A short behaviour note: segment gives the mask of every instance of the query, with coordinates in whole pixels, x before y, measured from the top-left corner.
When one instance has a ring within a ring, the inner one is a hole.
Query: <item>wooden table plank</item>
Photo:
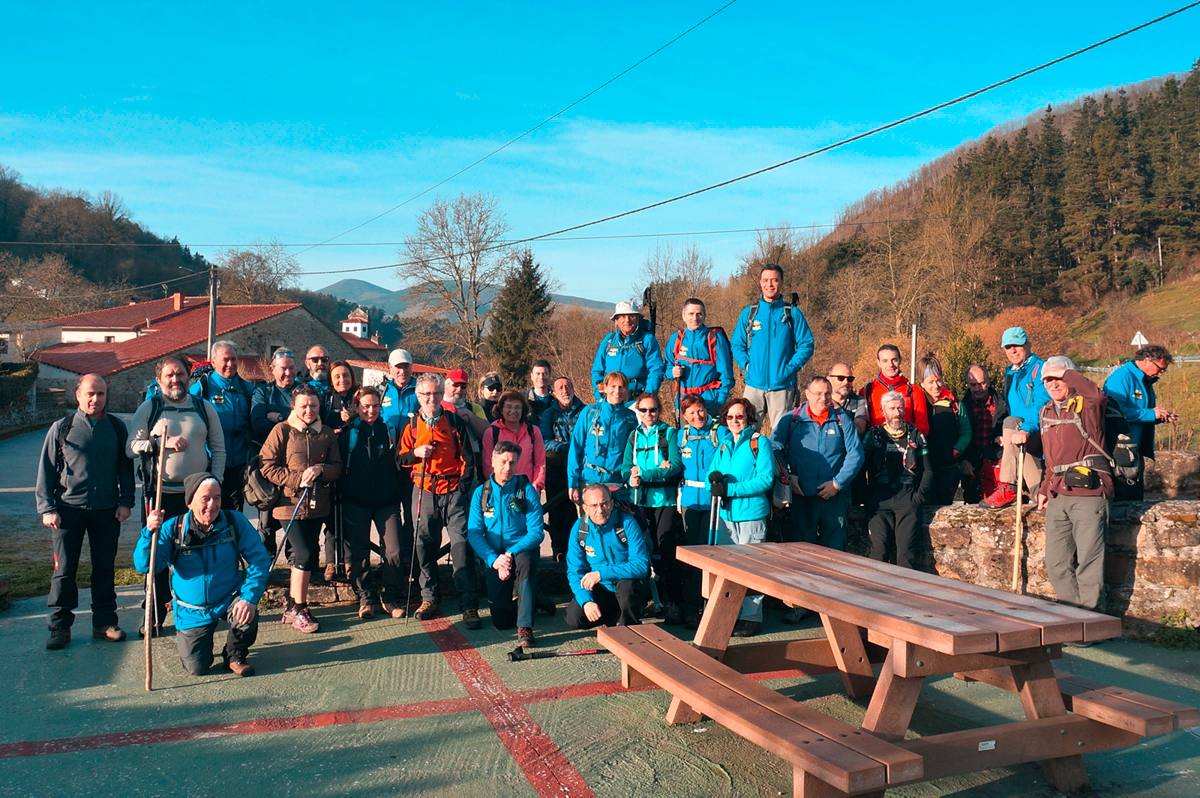
[[[891,636],[911,641],[947,654],[994,652],[997,646],[996,634],[976,624],[945,617],[919,618],[897,609],[894,604],[874,593],[848,586],[831,577],[796,573],[756,550],[755,546],[680,547],[680,560],[724,575],[749,588],[797,604],[865,628],[875,628]]]
[[[764,549],[772,555],[795,565],[806,572],[822,572],[846,582],[861,585],[863,589],[874,590],[896,601],[897,606],[906,606],[917,612],[969,618],[997,634],[998,651],[1026,649],[1043,644],[1044,624],[1020,617],[1021,612],[1001,614],[977,607],[964,601],[964,596],[939,584],[930,584],[906,580],[902,574],[886,577],[881,572],[865,568],[856,562],[844,562],[822,558],[812,553],[811,549],[785,545]],[[1048,618],[1051,623],[1057,622],[1070,628],[1069,639],[1082,639],[1083,624]]]
[[[781,546],[795,547],[813,551],[819,556],[844,562],[856,562],[860,565],[890,575],[900,570],[909,572],[909,578],[927,584],[943,586],[963,593],[982,602],[1003,601],[1002,606],[1016,606],[1047,613],[1067,621],[1083,623],[1086,640],[1100,640],[1120,636],[1120,619],[1100,613],[1051,601],[1033,596],[1011,593],[919,571],[913,571],[853,554],[806,543],[790,544],[758,544],[767,550]],[[1049,642],[1068,642],[1064,641],[1044,641]]]

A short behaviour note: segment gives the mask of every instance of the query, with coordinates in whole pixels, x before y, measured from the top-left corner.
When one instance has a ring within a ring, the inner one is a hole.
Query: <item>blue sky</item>
[[[190,244],[320,241],[358,224],[458,170],[624,69],[723,4],[723,0],[691,3],[443,3],[41,4],[0,0],[0,43],[7,63],[0,98],[0,161],[33,185],[92,194],[114,190],[147,228]],[[401,242],[433,197],[480,191],[494,194],[514,236],[533,235],[631,208],[764,166],[979,87],[1183,5],[1173,2],[860,3],[853,5],[740,1],[569,113],[435,192],[343,238],[340,243]],[[591,229],[592,234],[648,233],[827,222],[866,192],[899,181],[926,162],[995,126],[1088,92],[1189,69],[1200,52],[1200,8],[978,99],[890,132],[708,195]],[[753,233],[710,237],[538,243],[535,255],[564,291],[608,300],[628,295],[659,239],[680,248],[694,242],[727,275],[753,246]],[[325,246],[299,255],[305,271],[383,265],[400,258],[399,246]],[[348,275],[399,288],[393,271]],[[300,283],[315,289],[339,278],[313,275]]]

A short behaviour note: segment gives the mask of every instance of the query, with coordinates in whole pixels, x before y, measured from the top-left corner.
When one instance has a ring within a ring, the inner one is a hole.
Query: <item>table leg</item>
[[[838,798],[847,794],[804,771],[798,768],[794,768],[793,783],[793,798]],[[881,798],[885,795],[883,790],[869,793],[859,793],[857,798]]]
[[[841,676],[846,694],[852,698],[865,698],[871,695],[876,684],[871,662],[865,648],[862,629],[845,621],[822,614],[820,616],[828,641]]]
[[[1067,714],[1051,663],[1047,660],[1011,667],[1010,671],[1027,718],[1034,719],[1061,717]],[[1081,791],[1088,787],[1088,779],[1082,757],[1077,755],[1042,761],[1043,769],[1051,785],[1060,791],[1069,793]]]
[[[893,665],[895,650],[889,653],[883,665],[863,722],[862,728],[884,739],[891,740],[903,740],[910,724],[924,677],[905,678],[896,674]]]
[[[714,658],[721,659],[727,647],[746,593],[746,587],[734,583],[723,577],[717,577],[713,583],[708,602],[694,640],[694,645]],[[702,716],[678,698],[673,696],[665,721],[671,725],[698,722]]]

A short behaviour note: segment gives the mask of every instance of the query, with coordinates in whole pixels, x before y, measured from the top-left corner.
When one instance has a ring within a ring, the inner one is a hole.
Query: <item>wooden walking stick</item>
[[[1023,495],[1023,467],[1025,455],[1025,445],[1019,445],[1016,484],[1016,508],[1012,580],[1011,588],[1013,592],[1022,592],[1021,587],[1021,554],[1023,543],[1023,509],[1022,505]]]
[[[144,690],[152,691],[153,670],[152,641],[158,626],[158,612],[155,588],[157,543],[159,534],[166,519],[161,517],[159,529],[153,531],[150,541],[149,561],[146,582],[145,614],[143,627],[144,633],[144,659],[145,673]],[[161,513],[162,505],[163,482],[167,452],[165,429],[159,436],[159,449],[155,471],[155,487],[152,511]]]

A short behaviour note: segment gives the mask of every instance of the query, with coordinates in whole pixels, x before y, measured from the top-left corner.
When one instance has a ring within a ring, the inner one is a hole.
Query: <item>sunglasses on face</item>
[[[1044,384],[1049,384],[1063,381],[1061,377],[1049,376],[1045,376],[1042,380]]]
[[[326,356],[312,356],[307,358],[308,361],[313,362],[328,362],[329,358]]]
[[[642,413],[651,414],[660,412],[659,408],[655,407],[636,407],[637,412]]]
[[[746,421],[747,416],[743,414],[726,414],[725,418],[728,420],[735,420]]]
[[[849,375],[832,374],[827,376],[832,380],[836,380],[840,382],[844,381],[845,382],[853,383],[855,379],[855,376]]]

